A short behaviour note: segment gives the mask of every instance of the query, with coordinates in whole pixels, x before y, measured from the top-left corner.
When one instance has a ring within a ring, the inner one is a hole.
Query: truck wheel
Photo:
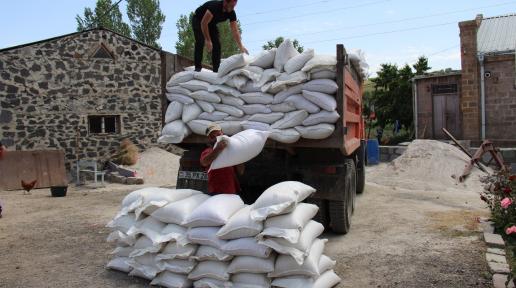
[[[315,221],[321,223],[327,230],[329,227],[329,222],[328,204],[328,200],[323,199],[319,199],[310,198],[306,199],[306,203],[308,203],[316,205],[319,207],[319,211],[313,219]]]
[[[365,148],[366,142],[361,140],[361,144],[359,149],[357,152],[357,163],[356,168],[357,166],[356,172],[357,174],[356,191],[357,194],[362,194],[364,190],[365,186],[365,172],[366,150],[366,146]]]
[[[345,173],[341,181],[344,181],[343,185],[344,187],[344,201],[329,201],[329,211],[332,230],[336,233],[341,234],[345,234],[349,231],[351,223],[351,218],[353,211],[354,204],[356,193],[356,171],[354,161],[350,159],[345,159]]]

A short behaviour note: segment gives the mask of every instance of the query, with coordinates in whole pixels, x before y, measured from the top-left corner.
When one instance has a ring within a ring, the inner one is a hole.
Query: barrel
[[[375,165],[380,163],[380,157],[379,144],[377,139],[368,139],[367,142],[367,164],[370,165]]]

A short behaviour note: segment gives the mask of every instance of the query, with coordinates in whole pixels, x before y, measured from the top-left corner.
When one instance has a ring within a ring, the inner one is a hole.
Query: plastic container
[[[375,165],[380,163],[380,157],[379,144],[377,139],[368,139],[367,142],[367,155],[366,153],[367,159],[367,165]]]
[[[54,186],[50,188],[52,197],[65,197],[67,192],[67,186]]]

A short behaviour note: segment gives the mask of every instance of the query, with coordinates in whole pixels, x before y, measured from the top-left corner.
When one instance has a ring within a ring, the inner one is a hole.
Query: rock
[[[491,262],[505,264],[507,263],[506,258],[505,256],[495,254],[487,253],[486,254],[486,258],[487,262]]]
[[[114,183],[125,184],[126,184],[126,177],[121,176],[117,174],[111,173],[107,175],[107,181]]]
[[[505,250],[497,248],[489,248],[487,249],[487,253],[489,253],[499,255],[505,256],[506,254]]]
[[[507,275],[503,274],[494,274],[493,277],[493,287],[496,288],[505,288],[505,287],[509,288],[513,288],[515,287],[513,281],[509,282],[508,286],[505,285],[505,284],[507,280]]]
[[[496,273],[505,274],[509,274],[510,272],[510,270],[508,264],[504,264],[491,262],[488,262],[489,269],[491,273],[496,274]]]
[[[497,248],[504,248],[505,246],[505,244],[501,236],[497,234],[488,233],[484,232],[484,239],[488,247]]]

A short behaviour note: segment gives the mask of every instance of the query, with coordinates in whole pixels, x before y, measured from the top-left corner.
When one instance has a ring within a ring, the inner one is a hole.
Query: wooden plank
[[[43,151],[7,151],[4,156],[0,161],[0,189],[7,190],[18,190],[22,189],[21,184],[21,180],[28,182],[38,179],[35,188],[47,188],[53,186],[68,186],[68,181],[66,175],[64,160],[64,151],[60,150],[45,150]]]

